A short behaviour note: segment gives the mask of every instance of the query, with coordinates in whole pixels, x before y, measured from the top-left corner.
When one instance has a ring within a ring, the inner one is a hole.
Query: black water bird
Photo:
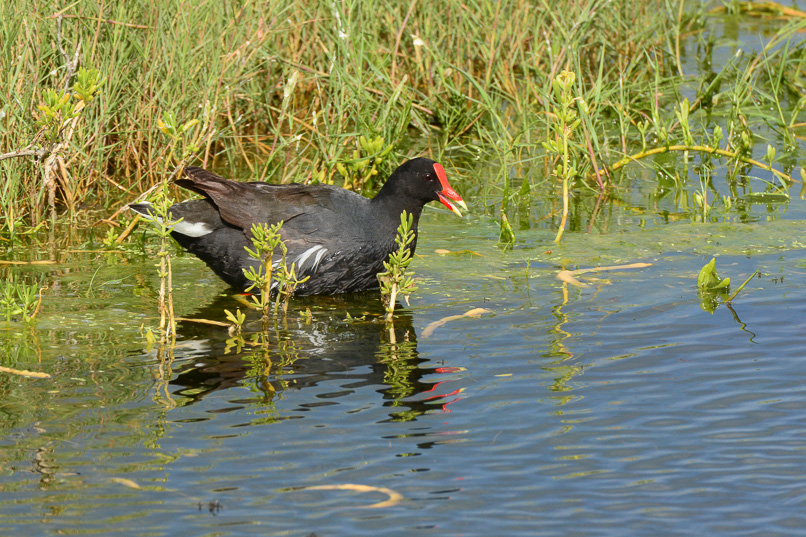
[[[271,184],[263,182],[243,183],[225,179],[209,171],[196,167],[184,168],[184,176],[175,183],[201,195],[202,199],[181,202],[170,207],[171,220],[178,221],[171,233],[178,243],[203,261],[228,284],[243,291],[252,284],[244,275],[244,268],[257,266],[258,262],[247,254],[245,247],[252,247],[250,230],[253,224],[275,224],[282,221],[281,236],[287,247],[287,264],[295,264],[297,277],[309,279],[297,287],[297,295],[330,294],[360,291],[378,287],[376,275],[383,270],[382,264],[396,248],[395,238],[403,210],[413,215],[414,242],[411,247],[412,254],[416,245],[416,230],[423,206],[430,201],[439,201],[458,216],[462,216],[456,205],[467,209],[463,200],[449,185],[444,168],[432,159],[416,158],[406,162],[395,170],[375,197],[368,199],[354,192],[330,185]],[[128,206],[147,218],[154,219],[150,203],[139,203]],[[272,261],[279,262],[279,253]]]

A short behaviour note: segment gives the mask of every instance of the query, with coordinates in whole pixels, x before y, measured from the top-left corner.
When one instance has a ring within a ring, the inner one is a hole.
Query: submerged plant
[[[39,311],[42,298],[42,292],[46,289],[37,284],[28,284],[16,278],[12,275],[0,281],[0,311],[5,319],[6,323],[10,323],[13,317],[19,316],[26,323],[33,324]]]
[[[401,215],[401,223],[398,228],[395,242],[399,248],[390,254],[388,260],[383,262],[384,272],[377,274],[380,285],[380,290],[386,313],[385,318],[387,322],[392,321],[398,295],[403,296],[408,304],[409,297],[416,289],[413,279],[413,272],[406,270],[412,259],[410,248],[416,236],[412,230],[414,216],[404,211]]]
[[[499,243],[501,244],[506,248],[511,248],[514,243],[515,243],[516,239],[514,232],[510,224],[505,212],[502,211],[500,218],[501,218],[500,223]]]

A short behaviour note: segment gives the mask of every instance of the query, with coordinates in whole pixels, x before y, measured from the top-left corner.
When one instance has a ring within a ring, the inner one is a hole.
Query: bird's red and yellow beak
[[[462,218],[462,214],[456,206],[457,204],[466,211],[468,210],[466,204],[458,193],[450,187],[447,179],[447,175],[443,167],[439,164],[435,162],[434,167],[435,171],[442,187],[441,191],[437,192],[440,201],[450,210],[458,216]]]

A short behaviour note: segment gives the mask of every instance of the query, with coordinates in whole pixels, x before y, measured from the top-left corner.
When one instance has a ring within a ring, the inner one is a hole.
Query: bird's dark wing
[[[302,234],[311,233],[329,221],[338,220],[338,208],[346,195],[361,198],[364,202],[369,201],[359,195],[326,185],[275,185],[267,183],[242,183],[225,179],[202,168],[189,167],[184,170],[185,177],[176,181],[178,185],[200,194],[211,200],[218,209],[222,219],[231,225],[242,228],[248,233],[252,225],[258,223],[274,224],[282,220],[287,224],[294,219],[303,220],[296,224],[302,227],[297,231]]]

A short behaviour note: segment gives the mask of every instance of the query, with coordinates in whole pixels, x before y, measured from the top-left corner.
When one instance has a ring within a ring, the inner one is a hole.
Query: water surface
[[[307,535],[574,536],[802,535],[806,522],[806,422],[806,374],[803,367],[806,254],[803,238],[805,204],[794,189],[789,203],[747,200],[745,206],[701,219],[680,204],[680,196],[653,173],[632,170],[622,196],[589,220],[580,216],[559,246],[553,243],[555,226],[538,200],[518,228],[514,249],[498,245],[498,227],[472,189],[473,177],[458,181],[475,211],[463,220],[435,210],[424,213],[416,262],[419,290],[391,327],[381,323],[378,293],[296,299],[287,318],[272,331],[269,350],[232,347],[225,329],[183,320],[173,352],[149,348],[141,328],[155,326],[156,262],[137,246],[124,252],[50,251],[44,246],[4,246],[3,258],[57,258],[56,265],[15,268],[19,277],[47,282],[43,311],[35,330],[18,323],[0,326],[0,365],[50,373],[50,380],[0,375],[0,534],[175,536]],[[185,318],[224,320],[223,308],[243,307],[202,263],[185,255],[175,260],[177,312]],[[703,311],[695,286],[698,270],[715,255],[720,273],[738,283],[759,270],[731,308]],[[560,282],[558,271],[637,262],[652,266],[582,275],[583,288]],[[476,308],[490,312],[433,324]],[[755,21],[735,35],[758,35]],[[715,176],[714,187],[725,196],[724,181]]]

